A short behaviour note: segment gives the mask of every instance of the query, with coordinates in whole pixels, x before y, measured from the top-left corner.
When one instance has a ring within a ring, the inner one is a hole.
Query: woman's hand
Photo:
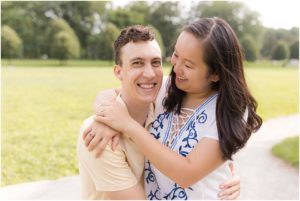
[[[83,137],[84,142],[89,151],[95,151],[95,154],[96,158],[100,156],[110,140],[112,140],[111,147],[113,151],[115,150],[118,145],[120,137],[119,135],[120,133],[102,123],[97,122],[93,122],[91,126],[84,130]]]
[[[124,132],[131,122],[135,122],[131,117],[125,105],[116,100],[109,103],[101,104],[102,105],[98,108],[98,112],[95,118],[95,121],[103,123],[107,125],[120,132]]]

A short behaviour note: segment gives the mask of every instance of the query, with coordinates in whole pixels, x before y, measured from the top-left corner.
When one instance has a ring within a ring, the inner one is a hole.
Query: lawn
[[[85,63],[75,64],[76,68],[66,67],[49,67],[38,67],[38,62],[30,61],[33,67],[2,67],[2,178],[2,186],[44,179],[54,179],[63,176],[78,174],[76,151],[76,144],[79,128],[82,120],[92,114],[92,104],[96,94],[99,90],[119,86],[119,82],[114,78],[111,67],[90,67],[90,62],[86,68]],[[282,115],[292,114],[298,112],[298,68],[286,68],[262,66],[257,65],[249,65],[246,70],[247,79],[251,89],[259,104],[259,113],[266,119]],[[93,62],[91,66],[96,66]],[[45,66],[53,66],[49,64]]]
[[[288,138],[279,143],[272,148],[272,152],[274,155],[279,157],[283,159],[295,167],[299,167],[299,136],[294,137]]]

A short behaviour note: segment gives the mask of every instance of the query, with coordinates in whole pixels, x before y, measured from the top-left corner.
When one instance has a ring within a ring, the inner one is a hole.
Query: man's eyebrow
[[[162,60],[162,58],[160,57],[156,57],[154,58],[150,60]]]
[[[141,60],[145,60],[143,58],[139,57],[135,57],[129,60],[132,62],[133,61]]]

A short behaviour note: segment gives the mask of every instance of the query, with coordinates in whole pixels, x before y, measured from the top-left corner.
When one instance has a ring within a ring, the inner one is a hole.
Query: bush
[[[241,41],[241,44],[243,48],[245,56],[245,59],[248,61],[256,61],[258,57],[258,49],[254,40],[251,36],[247,35],[249,36],[245,36]]]
[[[112,60],[114,56],[113,53],[113,48],[114,42],[120,33],[120,31],[114,24],[110,23],[109,22],[106,26],[105,30],[101,33],[100,32],[98,44],[95,44],[99,46],[99,58],[105,60]]]
[[[289,50],[286,43],[282,41],[281,41],[277,43],[275,47],[274,51],[272,55],[272,59],[275,60],[284,60],[288,58],[289,56]]]
[[[61,31],[56,34],[55,33],[54,40],[52,46],[55,51],[53,52],[53,56],[61,61],[61,64],[63,64],[63,61],[69,59],[76,58],[79,56],[79,52],[77,46],[77,41],[74,40],[74,38],[69,32],[65,31]]]
[[[2,58],[6,58],[10,59],[13,58],[20,57],[22,52],[22,43],[23,43],[21,39],[15,31],[15,30],[10,27],[6,25],[3,25],[1,31],[1,54]]]
[[[72,58],[76,58],[80,56],[80,43],[74,31],[64,19],[59,18],[52,21],[49,27],[48,34],[48,39],[50,46],[50,58],[56,58],[60,59],[63,58],[67,59]],[[57,49],[57,47],[62,45],[62,43],[70,47],[65,47],[65,50],[69,48],[73,48],[72,49],[71,53],[70,51],[65,53],[63,53],[67,55],[60,56],[61,50]]]
[[[293,59],[298,59],[299,61],[299,40],[297,41],[290,46],[290,58]]]

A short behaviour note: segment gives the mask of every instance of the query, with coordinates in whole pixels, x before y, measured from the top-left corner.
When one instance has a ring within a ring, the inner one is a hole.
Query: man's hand
[[[118,135],[119,133],[111,128],[101,123],[95,122],[93,122],[93,124],[85,130],[84,129],[83,138],[84,142],[89,151],[91,151],[95,150],[95,154],[96,158],[101,156],[102,153],[105,148],[111,139],[112,141],[111,147],[113,151],[114,151],[118,145],[120,136]]]
[[[218,195],[220,199],[224,200],[234,200],[238,199],[238,198],[240,194],[240,181],[239,177],[235,175],[235,172],[233,163],[229,163],[229,165],[232,175],[233,176],[231,180],[227,181],[224,183],[220,185],[220,189],[221,189]]]

